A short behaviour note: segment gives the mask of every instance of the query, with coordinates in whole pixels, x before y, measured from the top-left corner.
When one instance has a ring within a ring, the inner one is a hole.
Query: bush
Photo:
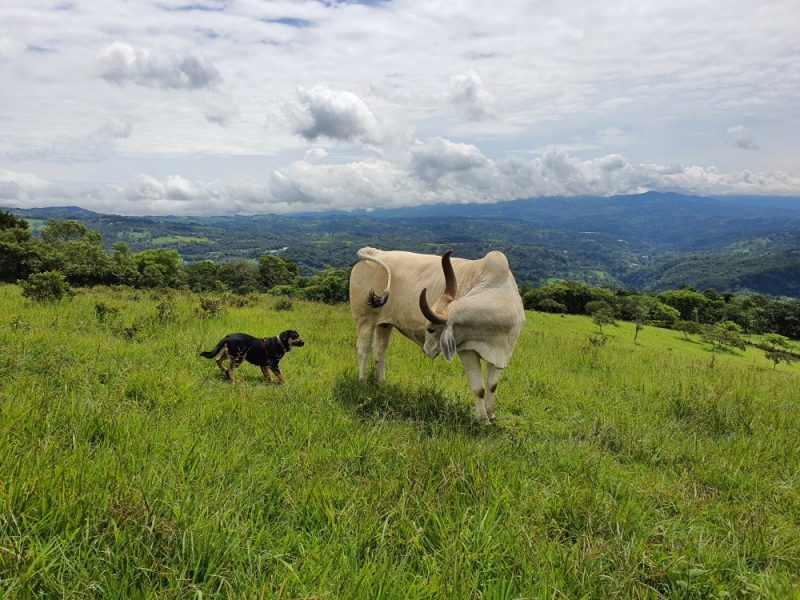
[[[220,315],[222,311],[222,303],[220,299],[209,297],[201,298],[198,312],[201,318],[212,318]]]
[[[349,296],[349,272],[346,270],[336,269],[327,267],[319,273],[309,278],[308,282],[308,286],[303,289],[303,295],[307,300],[322,302],[328,304],[334,304],[347,301]]]
[[[22,295],[31,299],[37,302],[48,302],[57,301],[61,299],[71,291],[64,275],[57,271],[45,271],[45,272],[33,274],[26,280],[19,283],[22,289]]]
[[[295,285],[287,284],[282,284],[274,286],[269,290],[269,294],[279,296],[293,297],[299,295],[299,289]]]
[[[582,283],[563,281],[556,281],[539,288],[530,289],[523,294],[523,303],[525,308],[539,310],[546,312],[565,312],[571,314],[585,314],[585,307],[588,302],[595,301],[604,301],[613,306],[615,298],[614,294],[611,290],[589,286]],[[555,310],[557,304],[560,308]]]
[[[112,333],[127,340],[132,341],[137,340],[147,324],[147,319],[143,315],[137,316],[130,325],[124,325],[120,324],[116,325],[112,325]]]
[[[165,323],[175,321],[177,315],[175,302],[169,298],[168,298],[161,301],[157,306],[156,322]]]
[[[274,310],[279,311],[290,311],[293,307],[293,303],[291,299],[284,297],[282,297],[275,302],[274,306]]]
[[[259,303],[260,297],[257,293],[238,294],[227,291],[220,296],[220,301],[223,305],[238,308],[250,307],[255,306]]]
[[[104,323],[106,319],[115,315],[119,313],[120,309],[118,307],[110,305],[100,301],[95,304],[95,313],[98,323]]]
[[[550,313],[560,313],[562,314],[567,312],[566,306],[562,304],[551,298],[544,298],[536,303],[534,307],[538,311]]]

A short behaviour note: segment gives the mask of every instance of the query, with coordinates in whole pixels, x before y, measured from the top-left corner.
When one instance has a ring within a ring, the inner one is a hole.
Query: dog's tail
[[[217,355],[221,351],[225,344],[226,340],[224,337],[216,346],[213,350],[209,351],[200,351],[200,356],[211,359]]]

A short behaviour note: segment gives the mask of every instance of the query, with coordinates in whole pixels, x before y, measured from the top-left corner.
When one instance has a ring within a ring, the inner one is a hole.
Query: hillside
[[[0,285],[0,582],[9,598],[78,596],[143,597],[520,598],[795,597],[800,590],[800,498],[797,493],[800,365],[773,367],[756,351],[713,354],[696,338],[648,326],[634,346],[632,324],[610,329],[606,344],[595,342],[597,330],[588,318],[527,313],[527,323],[498,389],[498,425],[486,428],[473,425],[471,395],[458,362],[431,361],[399,334],[389,347],[386,387],[357,383],[354,328],[347,307],[296,302],[290,310],[275,310],[275,299],[260,295],[244,306],[229,306],[217,317],[200,318],[199,296],[97,288],[50,307],[22,300],[16,285]],[[231,330],[271,336],[291,325],[307,342],[280,363],[288,385],[265,385],[257,368],[243,365],[234,386],[222,380],[214,362],[196,356]]]
[[[286,216],[265,215],[213,217],[125,217],[99,214],[74,208],[17,210],[37,228],[50,218],[73,218],[103,233],[107,246],[122,240],[136,250],[151,247],[176,247],[186,261],[255,258],[267,251],[281,251],[309,274],[327,265],[344,268],[353,263],[356,248],[366,245],[433,253],[452,248],[458,255],[475,259],[491,249],[502,248],[509,256],[520,283],[539,284],[550,278],[565,278],[597,284],[613,284],[646,289],[660,289],[690,285],[701,289],[710,285],[722,291],[746,289],[769,294],[795,296],[800,285],[800,199],[735,197],[730,199],[703,198],[673,194],[649,193],[635,196],[531,199],[489,204],[438,205],[366,212]]]

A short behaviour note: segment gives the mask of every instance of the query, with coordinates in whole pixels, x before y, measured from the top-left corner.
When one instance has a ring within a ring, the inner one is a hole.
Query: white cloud
[[[304,156],[304,160],[308,162],[312,162],[324,159],[329,155],[326,149],[318,147],[314,147],[316,148],[311,148],[306,151]]]
[[[735,11],[724,1],[631,4],[565,2],[536,6],[521,0],[493,4],[471,0],[447,3],[406,0],[401,3],[216,1],[104,2],[100,0],[60,3],[10,0],[0,3],[0,131],[0,170],[34,175],[75,202],[121,211],[290,211],[299,207],[348,206],[436,201],[490,200],[543,193],[611,193],[663,186],[667,189],[795,193],[800,137],[795,135],[800,81],[796,1],[778,0],[738,4]],[[45,202],[63,202],[57,194],[46,195],[15,179],[14,194]],[[180,201],[166,181],[178,172],[195,187]],[[138,181],[136,173],[148,173],[158,185]]]
[[[20,54],[24,49],[24,44],[17,40],[7,37],[0,37],[0,59],[6,59],[13,58]]]
[[[758,149],[758,145],[754,142],[751,131],[744,126],[740,125],[737,126],[729,127],[727,131],[729,143],[738,148],[748,150],[753,150]]]
[[[552,151],[531,159],[507,158],[491,160],[474,146],[435,139],[414,147],[405,161],[375,159],[339,164],[321,164],[302,160],[274,170],[259,182],[244,185],[209,181],[191,181],[177,174],[160,179],[146,174],[136,174],[122,184],[74,188],[47,181],[25,172],[0,171],[0,204],[29,207],[51,204],[77,204],[93,210],[126,214],[177,214],[286,213],[317,210],[407,206],[440,202],[493,202],[521,198],[561,196],[634,194],[650,190],[669,190],[694,194],[800,194],[800,177],[780,172],[770,173],[746,171],[726,172],[710,167],[634,163],[617,153],[585,161],[562,151]]]
[[[204,115],[207,121],[225,127],[232,123],[239,115],[239,109],[231,102],[224,103],[217,101],[206,103],[204,110]]]
[[[183,89],[191,89],[212,88],[219,83],[221,77],[215,66],[202,57],[189,54],[156,57],[148,50],[138,50],[125,43],[117,41],[101,51],[98,56],[101,77],[110,82],[122,85],[129,82],[148,87]]]
[[[312,141],[322,138],[346,142],[358,142],[372,144],[379,144],[381,140],[380,128],[377,119],[361,98],[351,92],[344,90],[334,90],[321,86],[315,86],[310,89],[297,88],[298,102],[287,107],[287,114],[293,123],[295,132],[307,140]]]
[[[412,172],[416,177],[429,182],[433,182],[447,175],[464,173],[477,169],[484,169],[489,166],[489,162],[473,144],[456,143],[440,138],[435,138],[426,143],[419,143],[410,149],[410,167]]]
[[[449,103],[462,115],[469,120],[481,120],[493,116],[495,112],[495,100],[492,94],[487,89],[479,75],[472,71],[450,77],[450,92],[448,98]]]
[[[35,161],[40,160],[62,163],[68,163],[95,162],[103,160],[114,154],[117,141],[124,140],[130,137],[133,129],[133,119],[128,116],[115,116],[106,118],[103,122],[86,133],[75,135],[59,135],[46,144],[36,147],[14,151],[6,155],[11,159],[19,161]]]

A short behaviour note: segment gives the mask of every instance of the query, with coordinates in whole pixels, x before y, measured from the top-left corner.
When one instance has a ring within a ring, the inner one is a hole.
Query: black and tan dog
[[[286,381],[279,368],[279,360],[294,347],[304,346],[304,342],[296,330],[285,330],[277,336],[266,338],[259,338],[242,333],[229,334],[220,341],[213,350],[199,353],[202,357],[213,358],[218,354],[221,355],[215,360],[219,367],[227,376],[229,380],[234,381],[234,370],[245,360],[260,367],[263,375],[267,381],[271,381],[270,370],[283,385]],[[223,363],[226,359],[230,359],[228,367],[224,367]]]

